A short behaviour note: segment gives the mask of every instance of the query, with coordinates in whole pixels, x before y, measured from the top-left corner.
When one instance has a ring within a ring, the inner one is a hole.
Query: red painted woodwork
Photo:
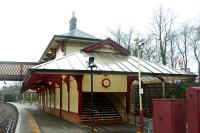
[[[131,85],[134,80],[137,80],[137,76],[127,76],[127,87],[126,100],[126,109],[127,117],[127,121],[129,121],[130,111],[130,103],[131,89]]]
[[[67,87],[68,91],[68,113],[70,110],[70,78],[68,77]]]
[[[165,81],[163,77],[157,76],[153,76],[155,77],[162,81],[163,83]]]
[[[186,125],[185,116],[185,100],[181,99],[177,100],[167,99],[153,99],[153,119],[154,133],[184,133],[186,132],[186,128],[185,123]]]
[[[108,44],[115,48],[119,50],[121,54],[127,55],[131,55],[130,54],[129,50],[124,48],[109,38],[102,41],[98,41],[100,42],[94,43],[94,44],[89,46],[89,47],[84,48],[83,51],[90,52],[91,52],[98,48],[103,47],[103,46]]]
[[[64,52],[65,48],[65,42],[63,41],[62,40],[60,44],[61,50],[61,52]]]
[[[60,87],[62,84],[61,79],[62,81],[62,75],[64,74],[31,74],[28,81],[22,86],[21,93],[24,92],[29,89],[37,89],[39,85],[40,86],[42,85],[47,87],[48,86],[49,86],[48,82],[57,83]]]
[[[187,102],[187,111],[188,127],[188,132],[191,133],[200,133],[200,87],[191,87],[188,89],[187,90],[186,98]]]

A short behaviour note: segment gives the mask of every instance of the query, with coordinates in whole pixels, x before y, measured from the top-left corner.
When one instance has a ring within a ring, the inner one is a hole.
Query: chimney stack
[[[72,17],[70,21],[69,20],[70,26],[69,31],[71,31],[75,29],[76,29],[76,25],[77,19],[75,16],[75,12],[73,12],[72,15]]]

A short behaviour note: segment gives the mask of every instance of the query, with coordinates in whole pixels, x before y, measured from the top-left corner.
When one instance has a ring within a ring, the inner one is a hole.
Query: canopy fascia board
[[[80,74],[80,73],[82,74],[87,73],[85,74],[90,73],[92,72],[89,70],[76,70],[60,69],[29,69],[31,73],[52,73],[50,74],[54,73],[58,74],[69,73],[76,74],[74,73]],[[198,75],[182,74],[176,74],[160,73],[147,73],[141,72],[141,75],[144,76],[162,76],[177,77],[195,77]],[[105,71],[97,70],[93,70],[93,73],[96,74],[115,74],[130,75],[136,75],[139,73],[137,72],[130,72],[114,71]]]
[[[42,75],[46,74],[49,75],[60,75],[65,74],[72,75],[89,74],[92,72],[89,70],[66,70],[50,69],[28,69],[26,76],[23,81],[23,87],[29,78],[31,78],[32,73],[33,74]],[[153,76],[153,77],[157,76],[161,76],[166,80],[164,81],[176,80],[187,79],[194,78],[198,75],[189,75],[173,74],[156,73],[141,73],[142,76]],[[127,75],[136,76],[139,74],[136,72],[127,72],[111,71],[100,71],[95,70],[94,69],[93,74],[97,74],[99,75],[103,74],[110,75]],[[146,81],[146,83],[150,83],[152,82]],[[24,90],[21,93],[27,90],[28,89]]]
[[[92,72],[89,70],[70,70],[64,69],[66,70],[50,69],[28,69],[27,75],[26,76],[23,82],[24,82],[28,79],[29,75],[34,74],[32,73],[39,74],[89,74]],[[155,76],[153,77],[158,76],[169,77],[173,78],[173,80],[179,79],[183,79],[184,76],[187,80],[189,78],[194,78],[198,75],[191,75],[177,74],[173,74],[157,73],[141,73],[142,76]],[[111,74],[122,75],[132,75],[136,76],[139,74],[136,72],[128,72],[112,71],[100,71],[95,70],[94,69],[93,74],[108,74],[109,76],[109,74],[113,75]]]

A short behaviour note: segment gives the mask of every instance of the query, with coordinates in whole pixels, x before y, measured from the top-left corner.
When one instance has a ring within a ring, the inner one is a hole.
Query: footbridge
[[[12,62],[4,61],[0,61],[0,80],[13,81],[22,81],[27,71],[27,69],[28,69],[34,66],[40,64],[37,62]]]

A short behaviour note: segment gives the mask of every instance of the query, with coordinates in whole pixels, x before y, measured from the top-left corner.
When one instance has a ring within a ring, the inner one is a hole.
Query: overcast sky
[[[72,12],[75,11],[77,19],[77,28],[93,35],[97,37],[103,38],[108,33],[108,29],[114,29],[120,25],[126,30],[130,27],[134,26],[135,30],[142,32],[147,31],[154,9],[158,8],[160,4],[168,8],[172,8],[174,12],[178,17],[176,22],[181,22],[185,20],[197,19],[200,15],[200,0],[97,0],[34,0],[1,0],[0,3],[0,61],[38,61],[54,34],[62,34],[69,31],[69,21],[72,15]]]
[[[141,32],[144,34],[148,29],[151,18],[155,9],[162,5],[166,8],[171,8],[177,16],[177,24],[186,20],[196,20],[200,15],[200,0],[97,0],[28,0],[0,0],[0,61],[22,61],[37,62],[52,38],[56,34],[62,34],[68,32],[69,28],[69,21],[74,10],[77,18],[77,28],[100,38],[104,38],[108,33],[108,29],[116,29],[120,24],[123,30],[128,30],[129,27],[134,27],[135,31]],[[1,85],[6,85],[2,82],[0,82]],[[12,83],[7,82],[8,85]],[[194,64],[190,64],[191,67]]]

